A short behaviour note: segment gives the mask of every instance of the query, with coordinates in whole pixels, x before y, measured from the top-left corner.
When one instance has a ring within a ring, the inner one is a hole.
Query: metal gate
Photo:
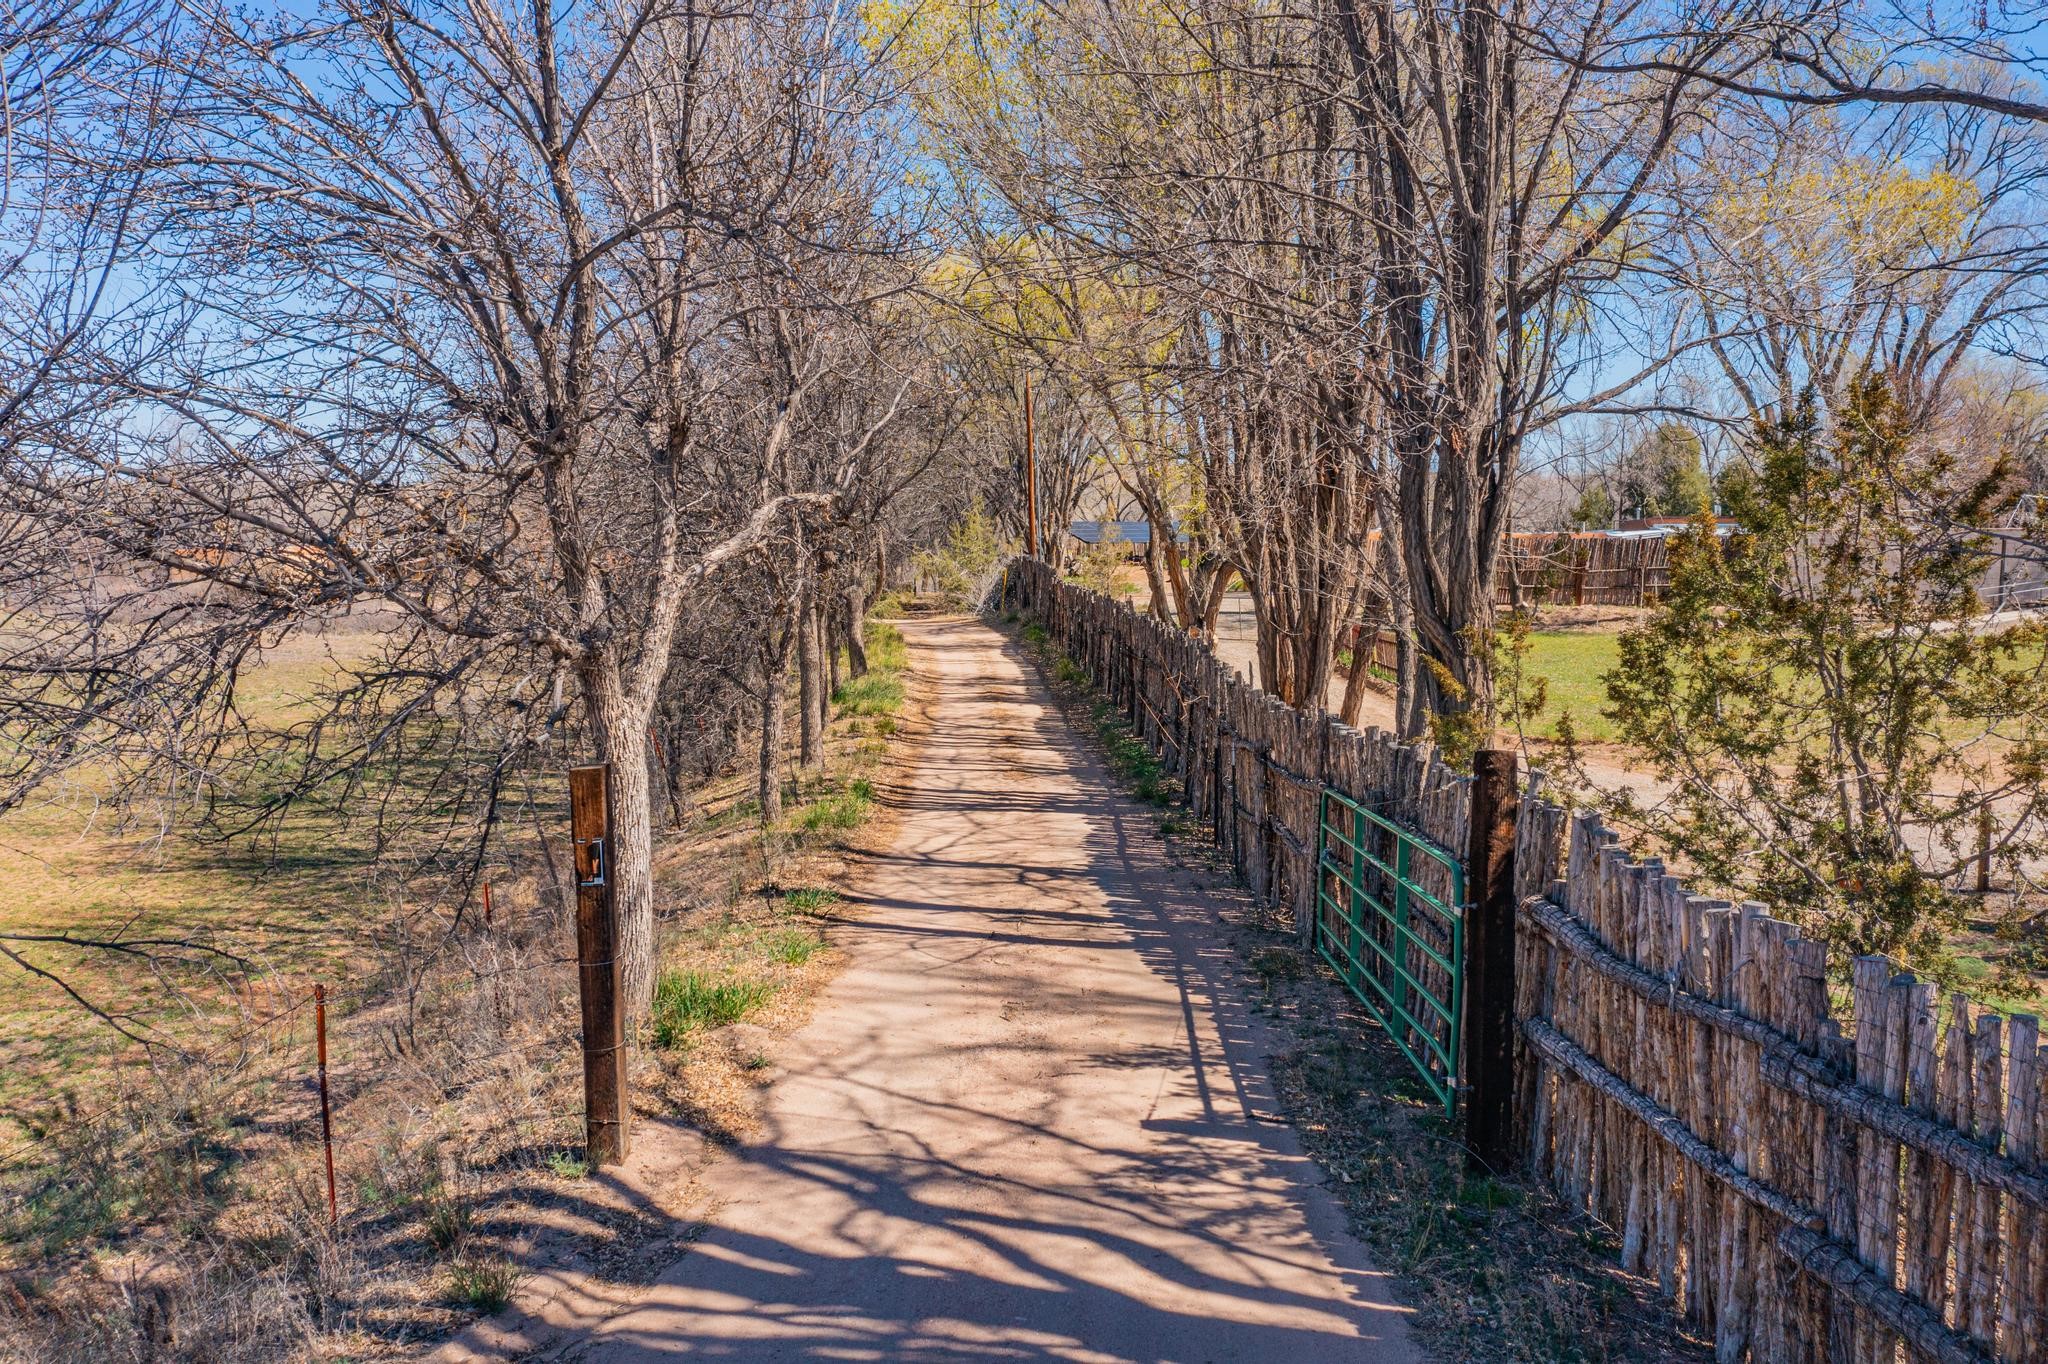
[[[1319,802],[1317,867],[1318,901],[1313,933],[1315,949],[1389,1033],[1449,1115],[1455,1108],[1458,1091],[1466,898],[1464,866],[1458,856],[1327,786]]]

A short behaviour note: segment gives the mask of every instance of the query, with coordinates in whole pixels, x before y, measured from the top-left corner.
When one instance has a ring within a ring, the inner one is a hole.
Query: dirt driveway
[[[1327,1364],[1401,1364],[1418,1359],[1404,1322],[1270,1100],[1264,1076],[1265,1032],[1246,1011],[1243,973],[1215,921],[1216,902],[1162,853],[1155,812],[1116,796],[1011,647],[980,623],[951,619],[905,622],[913,666],[937,680],[929,748],[911,788],[884,793],[903,807],[899,838],[863,886],[868,912],[839,939],[850,961],[783,1059],[760,1140],[703,1172],[710,1225],[685,1256],[556,1356],[612,1364],[673,1359],[1311,1361]]]

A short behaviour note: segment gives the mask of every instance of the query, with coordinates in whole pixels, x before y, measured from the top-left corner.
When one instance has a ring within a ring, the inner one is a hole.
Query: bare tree
[[[305,781],[268,794],[257,815],[275,815],[317,783],[379,770],[421,725],[459,718],[486,759],[454,798],[476,839],[490,837],[496,796],[510,773],[574,719],[614,774],[611,872],[625,930],[627,998],[644,1007],[654,984],[648,733],[680,621],[708,579],[835,504],[838,486],[782,476],[806,394],[801,384],[725,383],[719,376],[759,298],[821,256],[856,249],[868,206],[837,193],[845,155],[876,106],[828,14],[801,5],[710,12],[648,0],[558,11],[548,1],[407,8],[344,0],[323,23],[200,7],[169,59],[183,75],[165,109],[167,133],[113,168],[145,184],[158,249],[127,264],[187,301],[145,364],[102,367],[95,394],[109,415],[9,467],[7,507],[34,553],[34,646],[9,673],[18,705],[43,704],[52,760],[119,755],[202,786],[219,783],[220,736],[233,730],[236,673],[279,637],[373,610],[392,622],[372,657],[349,660],[322,721],[306,725]]]
[[[116,264],[133,246],[137,227],[133,177],[107,173],[98,153],[111,138],[142,145],[153,135],[157,74],[128,49],[162,20],[154,6],[99,0],[27,0],[0,13],[0,186],[0,455],[70,418],[69,393],[52,378],[105,316]]]
[[[1901,0],[1809,0],[1792,6],[1743,3],[1723,6],[1677,7],[1657,16],[1657,33],[1666,41],[1603,54],[1587,68],[1601,75],[1676,74],[1703,78],[1731,92],[1809,108],[1943,106],[2038,122],[2048,121],[2048,107],[2038,83],[2048,67],[2041,45],[2048,19],[2032,0],[2002,0],[1970,6],[1933,5]],[[1520,27],[1522,40],[1554,56],[1578,60],[1556,29],[1533,21]],[[1711,38],[1713,49],[1740,52],[1744,59],[1734,64],[1700,62],[1700,43]]]
[[[1758,105],[1723,109],[1715,127],[1685,152],[1678,231],[1663,244],[1674,278],[1694,298],[1724,392],[1723,415],[1740,424],[1784,419],[1810,391],[1826,415],[1857,379],[1881,371],[1915,427],[1925,428],[1944,408],[1951,379],[1984,352],[2032,350],[2047,297],[2037,265],[2044,225],[2038,186],[2048,163],[2048,140],[2035,125],[1967,110],[1882,111],[1851,126],[1834,115]]]

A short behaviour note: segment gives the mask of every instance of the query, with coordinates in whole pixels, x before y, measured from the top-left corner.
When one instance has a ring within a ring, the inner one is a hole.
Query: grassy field
[[[33,955],[100,1003],[198,1048],[235,1044],[194,1061],[125,1044],[52,985],[0,960],[0,1272],[34,1271],[35,1301],[0,1295],[0,1354],[10,1358],[109,1358],[102,1336],[133,1340],[150,1313],[175,1314],[182,1344],[270,1335],[321,1341],[321,1358],[392,1358],[505,1303],[527,1233],[544,1210],[603,1198],[582,1188],[574,970],[562,953],[572,927],[550,885],[545,850],[493,857],[496,921],[418,897],[403,908],[426,917],[404,943],[390,941],[400,905],[367,834],[316,812],[292,819],[258,843],[192,840],[181,823],[115,820],[87,774],[0,823],[0,843],[25,851],[0,860],[6,928],[20,932],[147,932],[209,937],[259,959],[263,971],[238,992],[182,980],[189,1009],[145,968],[38,944]],[[889,739],[910,721],[901,634],[873,625],[867,637],[876,672],[840,693],[822,769],[795,775],[784,821],[764,830],[753,803],[751,754],[744,749],[657,827],[655,865],[660,997],[632,1058],[637,1106],[683,1119],[716,1142],[744,1135],[784,1031],[799,1022],[836,964],[828,929],[855,909],[835,887],[853,865],[848,850],[888,834],[877,795],[904,756]],[[328,983],[340,1237],[326,1233],[306,984]],[[271,659],[249,677],[244,699],[266,731],[288,723],[339,663],[323,648]],[[670,1255],[673,1209],[606,1206],[593,1212],[614,1242]],[[148,1263],[152,1298],[130,1301],[127,1263]]]
[[[370,835],[322,811],[295,812],[258,840],[215,841],[193,838],[180,826],[187,811],[167,799],[111,805],[108,774],[89,770],[67,776],[0,820],[0,927],[19,933],[64,933],[76,936],[174,937],[208,942],[258,963],[266,974],[323,973],[333,980],[355,930],[378,896]],[[61,1104],[116,1059],[135,1059],[139,1051],[109,1028],[86,1021],[60,984],[4,963],[0,970],[0,1112],[12,1116]],[[24,958],[59,976],[96,1005],[183,1042],[201,1041],[213,1025],[204,1006],[224,1003],[220,982],[199,969],[160,976],[136,963],[88,949],[42,944],[21,947]],[[239,700],[257,726],[287,725],[348,655],[346,638],[332,648],[319,640],[280,651],[247,676]]]
[[[1602,713],[1607,701],[1601,677],[1619,662],[1620,630],[1531,631],[1527,666],[1531,675],[1547,681],[1547,703],[1530,736],[1540,738],[1555,738],[1558,715],[1569,709],[1579,739],[1604,742],[1615,739],[1614,726]],[[2024,670],[2042,665],[2042,645],[2026,642],[2000,664],[2007,669]],[[1957,735],[1972,731],[1964,721],[1953,721],[1944,728]]]
[[[371,985],[385,966],[374,945],[409,901],[379,858],[373,829],[318,808],[293,813],[258,838],[223,841],[193,837],[185,811],[167,803],[112,807],[105,773],[85,772],[66,779],[0,820],[0,929],[20,933],[173,937],[205,941],[255,962],[265,989],[302,992],[314,978],[345,998]],[[0,961],[0,1145],[64,1110],[91,1109],[106,1076],[147,1059],[142,1049],[85,1016],[61,984]],[[161,976],[139,963],[90,949],[41,944],[18,950],[100,1007],[181,1045],[201,1047],[266,1008],[229,993],[223,980],[198,969]],[[835,699],[845,757],[825,776],[806,777],[793,794],[782,832],[791,837],[832,837],[864,822],[874,795],[862,765],[882,753],[905,700],[901,633],[877,622],[867,629],[873,672],[844,686]],[[309,709],[311,696],[372,641],[371,636],[302,642],[278,651],[245,676],[239,699],[253,725],[284,727]],[[755,817],[743,780],[695,834],[748,831]]]
[[[1619,633],[1583,631],[1563,632],[1532,632],[1528,667],[1531,675],[1545,680],[1547,694],[1545,707],[1531,737],[1555,738],[1558,717],[1568,710],[1579,738],[1606,742],[1614,737],[1613,725],[1601,714],[1607,700],[1601,676],[1617,664]]]

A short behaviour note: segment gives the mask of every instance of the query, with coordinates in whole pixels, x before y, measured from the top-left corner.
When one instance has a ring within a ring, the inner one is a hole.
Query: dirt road
[[[898,840],[863,887],[868,912],[839,939],[850,960],[782,1061],[761,1140],[705,1171],[710,1228],[657,1282],[562,1352],[577,1361],[836,1360],[1316,1361],[1320,1364],[1404,1364],[1419,1358],[1384,1285],[1345,1230],[1340,1210],[1275,1113],[1263,1073],[1267,1036],[1246,1009],[1243,971],[1215,921],[1216,902],[1162,853],[1155,813],[1115,794],[1012,649],[978,622],[906,622],[913,666],[937,680],[930,745],[912,786],[884,794],[904,807]]]

